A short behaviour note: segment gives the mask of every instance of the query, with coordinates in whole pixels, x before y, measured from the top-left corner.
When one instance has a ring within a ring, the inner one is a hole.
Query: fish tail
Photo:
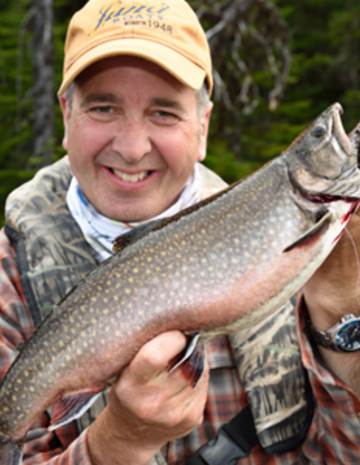
[[[22,460],[22,443],[20,446],[18,443],[14,442],[10,439],[4,439],[0,438],[0,465],[20,465]]]

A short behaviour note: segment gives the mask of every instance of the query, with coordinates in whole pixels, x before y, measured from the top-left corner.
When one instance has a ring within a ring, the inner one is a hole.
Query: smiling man
[[[63,143],[68,155],[53,165],[42,170],[28,183],[16,190],[9,196],[6,207],[6,226],[0,233],[0,369],[3,378],[18,353],[17,346],[27,340],[46,315],[83,276],[112,254],[112,243],[115,238],[148,221],[173,215],[225,187],[225,183],[200,163],[204,159],[211,109],[212,73],[209,47],[203,30],[194,12],[185,1],[90,0],[70,21],[66,43],[63,81],[59,93],[65,128]],[[309,282],[298,299],[294,298],[273,317],[246,331],[210,341],[207,348],[208,367],[195,390],[181,370],[168,371],[169,362],[182,351],[186,343],[185,335],[175,331],[161,334],[144,346],[111,387],[79,416],[73,414],[87,398],[79,396],[73,404],[59,404],[66,422],[53,431],[48,430],[52,416],[59,416],[59,407],[45,412],[34,424],[25,441],[23,463],[94,465],[223,465],[360,463],[360,385],[359,352],[346,353],[326,345],[326,337],[313,339],[309,333],[309,317],[318,330],[327,330],[348,314],[360,315],[356,287],[357,274],[351,241],[344,237],[326,262]],[[356,214],[349,227],[356,244],[360,244],[358,218]]]
[[[66,130],[64,145],[68,152],[72,168],[84,195],[99,212],[112,219],[130,222],[137,222],[156,217],[175,203],[194,169],[195,163],[205,159],[207,131],[212,104],[208,101],[200,119],[196,92],[183,84],[158,65],[138,57],[121,56],[104,59],[92,65],[76,79],[71,107],[64,96],[60,97]]]

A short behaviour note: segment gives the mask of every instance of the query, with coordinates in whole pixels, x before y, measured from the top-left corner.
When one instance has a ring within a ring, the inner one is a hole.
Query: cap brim
[[[113,56],[120,55],[132,55],[147,59],[157,64],[171,74],[185,85],[195,90],[199,90],[205,79],[206,75],[205,71],[194,63],[172,49],[159,43],[153,41],[138,39],[128,39],[125,38],[121,39],[102,43],[93,48],[76,59],[75,63],[64,73],[63,81],[59,90],[58,95],[62,95],[74,79],[85,69],[92,64],[102,59]]]

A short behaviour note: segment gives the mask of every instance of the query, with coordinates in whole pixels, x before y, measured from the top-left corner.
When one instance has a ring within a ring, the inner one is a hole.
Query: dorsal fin
[[[17,351],[20,351],[18,352],[22,351],[26,343],[26,341],[22,341],[24,342],[20,342],[16,347]]]
[[[144,225],[140,226],[129,232],[116,238],[113,242],[113,251],[116,253],[122,250],[129,245],[134,243],[148,234],[155,231],[163,228],[169,224],[174,223],[181,219],[181,218],[190,214],[196,211],[219,198],[226,193],[230,191],[239,184],[243,182],[246,178],[244,178],[227,187],[199,202],[189,207],[184,209],[172,216],[159,220],[154,220]]]
[[[130,244],[136,241],[140,237],[144,235],[150,231],[156,228],[164,219],[160,219],[158,220],[154,220],[147,223],[143,225],[136,227],[128,232],[117,237],[113,242],[113,250],[115,253],[118,252]]]

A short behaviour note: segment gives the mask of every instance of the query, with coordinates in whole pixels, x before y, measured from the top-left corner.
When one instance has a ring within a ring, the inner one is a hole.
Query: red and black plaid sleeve
[[[360,463],[360,402],[349,388],[326,369],[316,357],[304,330],[304,316],[299,305],[297,312],[297,324],[303,364],[308,371],[315,401],[315,409],[313,419],[306,439],[300,446],[288,453],[276,455],[266,455],[260,446],[256,446],[248,457],[239,460],[237,465],[256,465],[323,464],[331,465]],[[184,465],[189,457],[202,445],[215,435],[218,428],[233,417],[241,409],[247,405],[246,395],[242,387],[227,338],[213,340],[208,346],[208,352],[211,370],[209,392],[203,424],[185,437],[172,442],[162,449],[169,465]],[[4,376],[18,352],[17,345],[27,339],[34,330],[22,289],[16,265],[14,252],[4,232],[0,230],[0,378]],[[29,433],[24,449],[23,464],[76,465],[91,465],[86,444],[86,431],[79,437],[75,422],[59,428],[54,432],[46,431],[51,419],[46,412],[36,422]]]
[[[17,346],[30,337],[34,329],[22,288],[18,271],[16,266],[15,253],[5,233],[1,229],[0,234],[0,380],[3,378],[18,353]],[[75,423],[71,423],[63,427],[58,428],[55,432],[48,432],[47,428],[50,423],[50,416],[45,412],[35,423],[29,433],[24,448],[23,464],[32,464],[36,463],[58,465],[73,464],[90,465],[86,444],[86,433],[78,438],[78,433]]]

